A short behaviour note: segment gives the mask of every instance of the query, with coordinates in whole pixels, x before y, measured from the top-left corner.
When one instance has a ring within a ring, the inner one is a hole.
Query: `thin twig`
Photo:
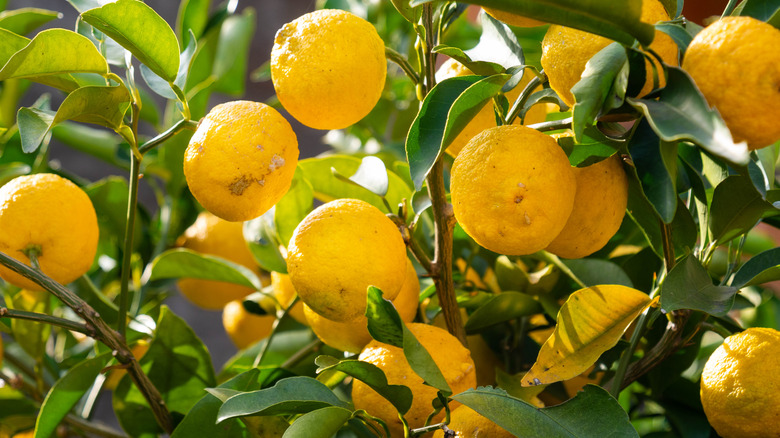
[[[6,317],[33,321],[47,324],[57,326],[89,336],[94,336],[94,331],[89,329],[85,324],[45,314],[38,313],[0,307],[0,318]]]

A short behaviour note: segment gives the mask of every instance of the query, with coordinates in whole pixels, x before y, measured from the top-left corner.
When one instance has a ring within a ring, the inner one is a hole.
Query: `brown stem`
[[[86,321],[86,326],[90,331],[94,331],[94,338],[109,347],[118,361],[129,366],[128,373],[149,404],[159,425],[169,434],[173,431],[173,420],[160,393],[141,368],[121,335],[106,324],[97,311],[68,289],[53,280],[41,272],[33,269],[0,251],[0,263],[17,273],[29,279],[51,293],[73,310],[80,317]]]

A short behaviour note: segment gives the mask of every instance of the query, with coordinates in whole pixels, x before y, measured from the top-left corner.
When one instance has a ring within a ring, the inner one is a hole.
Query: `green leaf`
[[[118,0],[94,9],[87,10],[80,15],[82,19],[110,37],[134,55],[139,61],[147,66],[156,74],[169,82],[173,82],[177,76],[179,65],[179,46],[175,34],[168,24],[150,7],[138,0]]]
[[[176,248],[164,252],[155,258],[149,265],[149,281],[171,278],[192,278],[232,283],[259,290],[263,288],[256,274],[247,268],[241,265],[216,256],[203,254],[184,248]]]
[[[521,438],[556,437],[639,437],[629,420],[628,416],[618,403],[606,390],[594,385],[587,385],[574,398],[560,405],[539,409],[523,401],[508,395],[501,389],[486,387],[466,391],[452,398],[476,411],[514,435]]]
[[[471,49],[464,51],[464,54],[474,60],[492,63],[507,68],[518,66],[525,64],[522,48],[519,43],[516,36],[507,25],[497,20],[488,14],[482,13],[480,16],[480,23],[482,27],[479,43]]]
[[[656,29],[670,36],[677,45],[680,51],[680,57],[684,56],[684,54],[693,37],[683,25],[671,23],[659,23],[655,25]]]
[[[47,395],[42,405],[36,422],[35,433],[35,438],[47,438],[53,435],[60,423],[76,404],[93,385],[98,375],[112,357],[110,353],[105,353],[99,356],[85,360],[72,367],[65,375],[56,382]]]
[[[468,3],[496,9],[535,19],[540,21],[557,24],[582,30],[614,40],[628,46],[632,46],[635,37],[642,45],[649,45],[654,37],[654,30],[652,26],[641,22],[641,2],[634,0],[624,1],[618,9],[612,2],[601,0],[467,0]],[[434,0],[411,0],[411,6],[417,6],[430,2]]]
[[[761,284],[773,281],[780,279],[780,248],[774,248],[756,255],[743,264],[736,273],[731,283],[732,286],[739,289],[749,286]]]
[[[306,413],[315,410],[331,406],[346,408],[347,404],[339,399],[328,387],[311,377],[298,376],[279,380],[273,387],[265,389],[238,394],[229,398],[220,408],[217,421],[221,422],[231,418],[252,415],[277,415]]]
[[[88,194],[97,214],[101,239],[112,239],[117,244],[123,242],[127,218],[126,212],[128,201],[129,186],[126,179],[116,176],[112,176],[97,181],[85,187],[84,191]],[[143,225],[142,221],[135,221],[135,237],[134,246],[137,247],[143,243]],[[135,213],[140,214],[140,210]]]
[[[468,334],[475,334],[489,327],[524,316],[528,316],[542,312],[542,306],[531,296],[524,293],[509,291],[503,291],[503,292],[490,298],[470,315],[465,325],[465,328]]]
[[[54,75],[77,72],[84,73],[96,73],[102,75],[109,73],[108,65],[105,59],[90,40],[74,32],[63,29],[49,29],[39,33],[23,48],[10,57],[0,71],[0,81],[15,78],[27,78],[33,80],[37,80],[42,76]]]
[[[351,410],[335,406],[331,406],[315,410],[305,414],[295,420],[285,432],[283,437],[288,438],[330,438],[351,418],[352,414]]]
[[[212,73],[217,79],[213,90],[228,94],[239,96],[244,94],[250,45],[255,31],[256,14],[254,8],[248,7],[242,11],[241,15],[232,15],[225,19],[220,28],[219,39],[214,60]]]
[[[587,63],[579,81],[572,87],[571,91],[575,98],[576,103],[572,109],[573,127],[576,139],[581,139],[585,128],[594,124],[598,117],[621,105],[625,97],[628,80],[629,63],[625,48],[617,42],[608,45],[593,56]]]
[[[276,229],[283,244],[287,246],[295,229],[300,222],[313,208],[314,191],[309,181],[305,178],[304,173],[300,168],[296,168],[291,185],[287,192],[275,206],[273,216]]]
[[[434,361],[430,354],[407,327],[403,325],[404,336],[403,337],[403,348],[406,359],[413,371],[424,380],[425,384],[429,385],[442,392],[445,397],[452,394],[452,390],[443,375],[440,369]]]
[[[767,22],[775,18],[780,10],[780,4],[775,0],[746,0],[739,5],[739,11],[735,10],[734,13],[739,12],[739,16],[748,16],[758,20]]]
[[[663,240],[661,226],[661,221],[656,212],[644,195],[635,177],[629,177],[629,193],[627,210],[630,216],[639,227],[653,250],[659,258],[663,260]],[[697,226],[690,212],[681,199],[679,198],[675,216],[670,226],[672,230],[672,242],[676,254],[684,254],[694,247],[698,236]]]
[[[198,436],[210,437],[243,438],[245,429],[238,419],[229,419],[217,425],[217,414],[224,401],[211,394],[205,394],[192,408],[174,430],[170,438],[186,438]],[[261,370],[255,368],[241,374],[220,385],[219,389],[238,391],[242,392],[255,390],[259,389],[258,378]]]
[[[55,11],[30,7],[0,12],[0,27],[20,35],[25,35],[31,32],[37,28],[55,19],[62,18],[62,13]]]
[[[381,197],[386,196],[389,186],[388,172],[382,160],[374,156],[367,156],[362,159],[359,169],[347,179]]]
[[[389,401],[401,414],[405,414],[411,406],[413,395],[411,389],[403,385],[389,385],[385,374],[380,368],[373,364],[356,360],[349,359],[340,361],[334,357],[326,356],[319,356],[314,362],[320,367],[317,371],[318,374],[324,371],[338,371],[349,375],[365,383],[380,395]]]
[[[641,184],[643,192],[659,217],[667,224],[671,223],[675,216],[678,198],[676,189],[677,165],[677,144],[660,141],[651,128],[647,120],[643,119],[639,123],[628,146],[629,153],[632,159],[637,177]]]
[[[33,153],[44,140],[50,129],[55,116],[55,112],[32,108],[20,108],[17,114],[17,124],[19,131],[23,152],[28,153]]]
[[[392,303],[382,297],[382,290],[373,286],[369,286],[367,290],[367,306],[365,314],[367,318],[367,328],[372,338],[380,342],[400,348],[403,348],[404,325],[401,319]]]
[[[28,354],[35,360],[43,359],[46,349],[46,345],[51,333],[51,326],[40,322],[13,318],[10,322],[11,330],[15,342]],[[12,309],[43,314],[51,314],[50,297],[49,293],[45,291],[32,291],[20,290],[14,294],[8,293],[5,294],[5,306]]]
[[[660,288],[660,305],[666,312],[681,309],[689,309],[700,310],[715,316],[725,316],[733,305],[737,289],[733,287],[719,286],[714,286],[708,273],[695,256],[688,255],[674,266],[665,279]]]
[[[245,240],[247,241],[249,248],[258,264],[267,271],[273,271],[287,274],[287,268],[286,262],[279,249],[280,241],[274,224],[275,206],[259,217],[250,221],[244,222],[243,232]]]
[[[416,24],[421,14],[422,8],[418,7],[411,7],[408,0],[391,0],[393,5],[400,14],[408,21],[413,24]]]
[[[5,65],[10,58],[17,52],[22,49],[31,41],[27,38],[7,30],[0,28],[0,65]]]
[[[445,55],[454,59],[465,66],[472,72],[477,75],[488,76],[501,73],[505,70],[503,66],[492,62],[473,60],[461,48],[445,45],[438,45],[432,49],[432,52]]]
[[[178,97],[171,87],[171,83],[166,81],[156,74],[147,66],[142,64],[140,68],[141,74],[150,89],[159,95],[168,99],[178,99]],[[197,41],[193,36],[180,56],[179,69],[176,79],[173,83],[181,89],[185,87],[187,78],[197,47]]]
[[[715,187],[712,197],[710,227],[714,242],[726,242],[752,229],[762,218],[778,214],[778,208],[768,201],[764,199],[748,177],[744,176],[733,175],[728,177]]]
[[[32,168],[27,164],[19,162],[10,162],[12,163],[0,164],[0,187],[12,179],[20,176],[29,174],[31,172]]]
[[[729,130],[716,110],[710,108],[703,96],[687,73],[680,68],[667,66],[667,85],[661,92],[658,100],[628,98],[627,101],[646,116],[651,126],[661,139],[668,142],[674,142],[682,140],[690,140],[714,155],[735,164],[746,165],[750,159],[746,143],[735,143]]]
[[[573,136],[563,136],[557,139],[558,144],[567,153],[571,166],[586,167],[604,160],[615,154],[624,144],[606,137],[596,126],[590,126],[584,130],[582,137],[578,142]]]
[[[631,280],[623,269],[613,262],[607,260],[595,259],[567,259],[561,261],[587,286],[596,286],[604,284],[615,284],[634,288],[634,286]]]
[[[177,32],[183,45],[189,45],[189,39],[193,38],[192,34],[197,38],[201,37],[208,23],[209,15],[209,9],[211,2],[210,0],[181,0],[177,18]]]

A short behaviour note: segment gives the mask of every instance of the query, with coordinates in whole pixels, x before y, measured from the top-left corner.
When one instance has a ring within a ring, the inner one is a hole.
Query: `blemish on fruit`
[[[284,158],[283,158],[277,154],[274,154],[272,158],[271,162],[268,167],[271,172],[284,166],[285,162]]]
[[[252,181],[243,175],[239,178],[238,178],[231,183],[229,187],[231,194],[239,196],[242,195],[245,189],[248,188]]]
[[[524,221],[526,225],[530,225],[531,224],[531,220],[527,212],[524,212]]]
[[[514,202],[517,204],[519,204],[524,199],[523,196],[517,195],[515,198]]]

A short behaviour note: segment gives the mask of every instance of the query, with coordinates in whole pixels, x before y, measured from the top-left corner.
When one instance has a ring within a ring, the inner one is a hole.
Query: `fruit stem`
[[[127,319],[129,296],[129,286],[131,263],[133,248],[136,209],[138,194],[138,181],[140,177],[140,158],[133,154],[131,156],[131,164],[129,186],[124,243],[120,284],[119,313],[117,320],[117,330],[122,337],[125,337]]]
[[[412,81],[415,86],[420,82],[420,78],[406,58],[399,53],[393,49],[389,47],[385,47],[385,54],[387,59],[393,62],[399,66],[402,70]]]
[[[258,368],[262,363],[270,348],[271,343],[279,327],[288,317],[291,310],[298,302],[301,299],[296,295],[295,297],[283,311],[281,315],[275,320],[270,333],[266,340],[265,344],[255,359],[253,366],[253,368]]]
[[[186,119],[181,119],[169,129],[143,144],[143,145],[139,147],[139,152],[143,154],[156,147],[180,132],[185,129],[195,130],[197,127],[197,122]]]
[[[96,334],[87,325],[66,319],[44,314],[19,310],[7,308],[8,307],[0,307],[0,318],[6,317],[39,322],[60,327],[83,334],[87,336],[93,336]]]
[[[511,125],[515,119],[519,116],[521,111],[530,97],[534,89],[546,81],[546,74],[543,79],[537,76],[532,79],[521,92],[520,95],[513,105],[509,112],[509,114],[505,120],[505,125]],[[521,117],[521,123],[523,122],[524,117]]]
[[[660,223],[662,232],[662,245],[665,263],[666,265],[666,272],[668,273],[674,267],[675,261],[675,256],[672,238],[672,233],[671,226],[659,219]]]

